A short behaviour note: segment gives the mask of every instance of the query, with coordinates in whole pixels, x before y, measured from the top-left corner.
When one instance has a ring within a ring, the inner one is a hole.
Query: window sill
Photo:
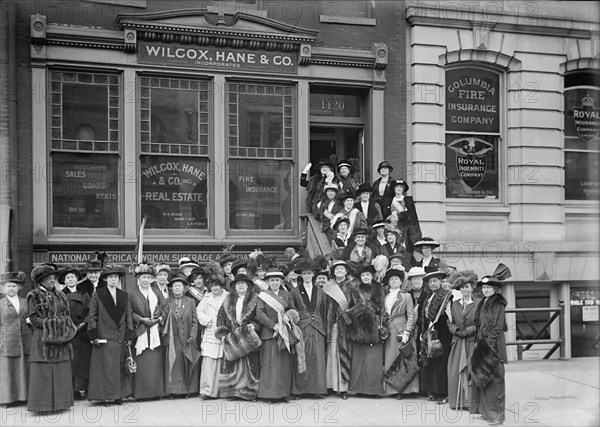
[[[502,206],[497,206],[475,205],[471,204],[467,205],[461,205],[446,205],[446,210],[447,214],[459,214],[463,215],[465,214],[477,216],[488,215],[510,215],[510,207]]]
[[[372,26],[376,26],[376,18],[368,18],[348,17],[340,16],[320,15],[319,17],[320,23],[339,24],[353,25]]]

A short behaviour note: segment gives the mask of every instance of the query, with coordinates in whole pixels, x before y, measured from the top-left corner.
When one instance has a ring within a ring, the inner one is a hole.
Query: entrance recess
[[[319,172],[316,168],[319,160],[328,158],[333,154],[337,155],[337,160],[346,160],[352,158],[357,159],[359,167],[358,176],[358,182],[362,182],[362,175],[364,158],[363,145],[363,127],[318,126],[312,126],[310,133],[310,144],[309,159],[313,166],[311,170],[311,175]]]

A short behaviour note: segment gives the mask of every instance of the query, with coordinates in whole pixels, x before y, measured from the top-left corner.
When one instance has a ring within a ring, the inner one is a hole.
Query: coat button
[[[121,340],[120,341],[119,339],[118,344],[121,344]]]

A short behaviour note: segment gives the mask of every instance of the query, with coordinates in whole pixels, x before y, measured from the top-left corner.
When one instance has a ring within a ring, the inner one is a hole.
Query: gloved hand
[[[312,163],[309,162],[304,168],[302,171],[303,174],[307,174],[310,170],[312,166]]]
[[[467,335],[466,331],[463,329],[458,329],[455,331],[455,335],[461,338],[465,338]]]
[[[408,333],[404,332],[402,334],[402,344],[406,344],[409,340],[410,336]]]
[[[334,176],[335,176],[333,172],[331,171],[329,171],[326,176],[325,180],[326,184],[331,184],[333,181]]]
[[[139,323],[140,323],[148,327],[150,327],[154,324],[152,319],[146,318],[140,318]]]
[[[195,338],[194,337],[190,337],[187,339],[187,343],[190,344],[194,342],[195,340]]]

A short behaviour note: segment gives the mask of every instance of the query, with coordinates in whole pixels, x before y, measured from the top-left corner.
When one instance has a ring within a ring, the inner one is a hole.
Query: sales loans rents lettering
[[[297,73],[297,53],[270,52],[239,49],[233,50],[226,50],[208,46],[198,47],[192,47],[188,45],[167,44],[140,42],[138,52],[138,62],[144,64],[175,65],[184,67],[234,71],[265,71],[292,74]]]

